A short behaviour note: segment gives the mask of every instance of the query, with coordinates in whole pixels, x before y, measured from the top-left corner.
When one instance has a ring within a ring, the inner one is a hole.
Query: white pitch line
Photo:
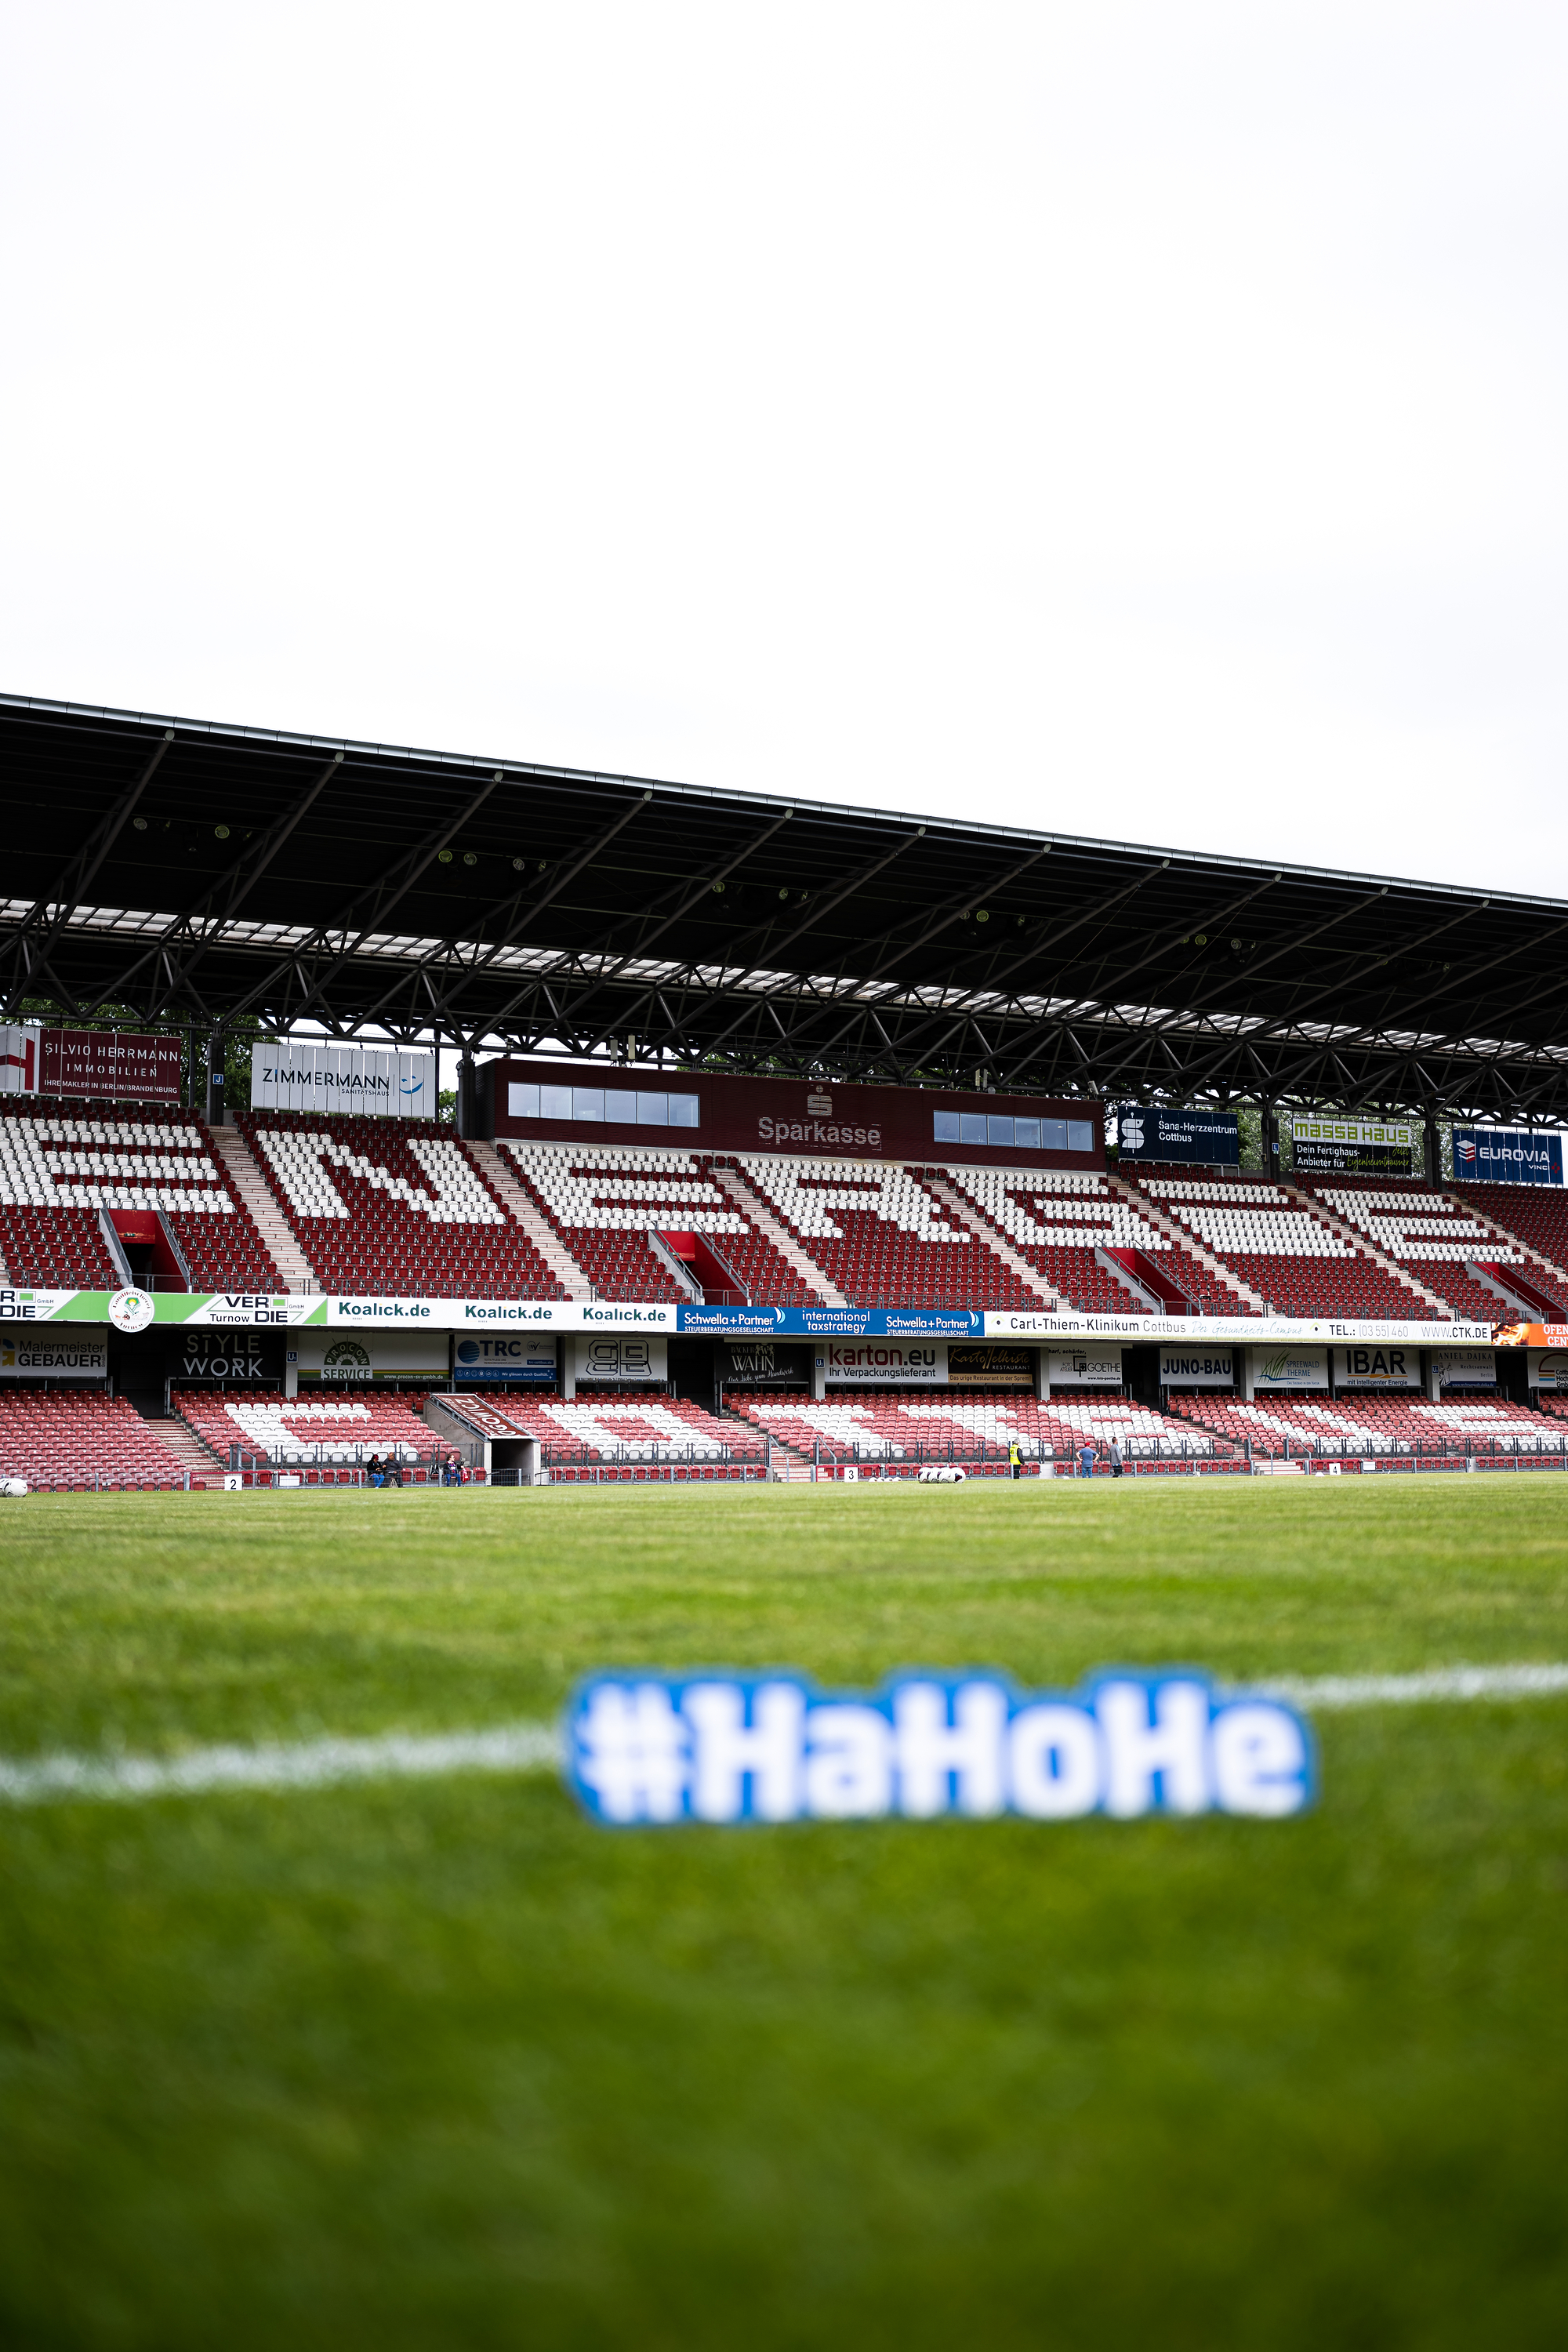
[[[195,1748],[176,1757],[91,1757],[61,1753],[27,1760],[0,1760],[0,1800],[23,1804],[58,1799],[138,1799],[230,1790],[311,1790],[365,1779],[429,1777],[465,1769],[512,1774],[558,1769],[562,1757],[562,1733],[554,1724],[524,1722],[486,1730],[425,1736],[395,1733],[374,1738],[334,1738],[289,1745],[226,1746]]]
[[[1568,1691],[1568,1664],[1522,1664],[1495,1666],[1461,1665],[1403,1675],[1262,1680],[1249,1686],[1289,1700],[1307,1709],[1342,1709],[1375,1705],[1545,1696]]]
[[[209,1747],[169,1758],[54,1754],[32,1759],[0,1759],[0,1802],[24,1805],[57,1800],[135,1800],[227,1790],[308,1790],[371,1779],[428,1778],[465,1769],[518,1775],[560,1769],[563,1755],[563,1731],[556,1723],[521,1722],[486,1730],[422,1736],[396,1733],[370,1738],[335,1738],[289,1745]],[[1249,1681],[1233,1687],[1285,1697],[1308,1710],[1336,1710],[1369,1706],[1539,1697],[1568,1693],[1568,1663],[1462,1665],[1412,1674]]]

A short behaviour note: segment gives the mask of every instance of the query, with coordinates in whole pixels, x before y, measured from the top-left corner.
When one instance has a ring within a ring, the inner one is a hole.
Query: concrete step
[[[182,1469],[190,1472],[192,1488],[214,1486],[221,1487],[225,1466],[185,1423],[176,1415],[156,1414],[138,1408],[143,1420],[163,1445],[174,1455]]]
[[[590,1300],[595,1296],[593,1284],[521,1184],[506,1159],[491,1140],[465,1138],[464,1146],[507,1209],[527,1234],[547,1265],[573,1299]]]
[[[235,1128],[212,1129],[214,1150],[234,1189],[254,1220],[289,1293],[316,1292],[322,1286],[244,1136]]]

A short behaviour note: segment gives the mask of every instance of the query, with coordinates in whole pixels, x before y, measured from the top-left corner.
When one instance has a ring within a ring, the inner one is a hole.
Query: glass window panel
[[[1040,1150],[1040,1134],[1041,1123],[1038,1118],[1016,1118],[1015,1122],[1014,1144],[1016,1149]]]
[[[574,1087],[573,1092],[573,1117],[575,1120],[603,1123],[605,1117],[605,1095],[602,1089],[582,1088]]]
[[[542,1086],[540,1089],[541,1105],[540,1117],[551,1119],[570,1120],[572,1117],[572,1088],[564,1087]]]
[[[538,1084],[508,1083],[508,1115],[514,1118],[537,1118],[540,1115],[540,1088]]]
[[[604,1096],[604,1117],[606,1123],[636,1124],[637,1120],[637,1097],[633,1091],[606,1089]]]
[[[1068,1127],[1068,1150],[1077,1152],[1091,1152],[1094,1148],[1094,1132],[1092,1121],[1069,1121]]]
[[[966,1144],[984,1145],[987,1139],[986,1118],[984,1114],[964,1113],[960,1115],[961,1141]]]
[[[987,1115],[987,1140],[990,1145],[1013,1148],[1015,1140],[1015,1121],[1011,1116]]]
[[[700,1124],[699,1099],[695,1095],[671,1094],[668,1099],[669,1107],[668,1123],[672,1127],[696,1129]]]
[[[934,1114],[934,1141],[941,1143],[955,1143],[962,1140],[959,1114],[953,1111],[938,1110]]]
[[[638,1125],[665,1127],[668,1124],[668,1094],[638,1091],[637,1096]]]
[[[1068,1123],[1061,1119],[1042,1119],[1041,1124],[1041,1148],[1049,1150],[1064,1150],[1068,1148]]]

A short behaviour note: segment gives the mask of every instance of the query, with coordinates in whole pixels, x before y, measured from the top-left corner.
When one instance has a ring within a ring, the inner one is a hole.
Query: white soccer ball
[[[0,1482],[0,1494],[7,1497],[21,1497],[26,1496],[29,1491],[26,1480],[20,1477],[8,1477]]]

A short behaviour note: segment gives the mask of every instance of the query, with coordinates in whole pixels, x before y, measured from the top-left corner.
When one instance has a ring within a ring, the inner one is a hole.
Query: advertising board
[[[1455,1127],[1452,1138],[1455,1179],[1461,1181],[1562,1186],[1563,1180],[1563,1137],[1555,1134]]]
[[[1527,1380],[1530,1386],[1540,1391],[1568,1393],[1568,1349],[1531,1349],[1527,1355]]]
[[[1026,1347],[998,1343],[973,1344],[949,1343],[947,1381],[950,1386],[975,1385],[989,1388],[1033,1390],[1035,1378],[1035,1351]]]
[[[1349,1390],[1417,1389],[1421,1381],[1419,1351],[1414,1348],[1363,1346],[1334,1349],[1335,1387]]]
[[[274,1387],[282,1384],[287,1368],[286,1333],[279,1330],[188,1325],[153,1328],[163,1345],[163,1373],[175,1387],[185,1382],[213,1381],[251,1387]]]
[[[1233,1389],[1235,1384],[1234,1349],[1228,1347],[1164,1347],[1161,1349],[1160,1385],[1171,1387]]]
[[[867,1385],[930,1386],[944,1384],[947,1377],[947,1344],[940,1341],[900,1342],[886,1339],[828,1341],[825,1348],[825,1379],[828,1385]]]
[[[177,1105],[181,1098],[184,1050],[181,1037],[63,1028],[42,1031],[38,1091],[47,1095],[63,1095],[99,1099],[153,1101]]]
[[[0,1323],[0,1380],[104,1380],[108,1368],[109,1325]]]
[[[1117,1109],[1120,1160],[1226,1166],[1239,1166],[1239,1121],[1237,1113],[1207,1109],[1123,1105]]]
[[[497,1138],[626,1145],[654,1141],[669,1149],[1088,1169],[1104,1166],[1101,1105],[1092,1101],[739,1076],[704,1071],[658,1072],[631,1066],[542,1056],[505,1056],[479,1066],[482,1116]]]
[[[663,1336],[616,1335],[577,1334],[572,1341],[577,1382],[590,1385],[603,1381],[664,1382],[668,1380],[668,1341]]]
[[[1366,1119],[1315,1118],[1297,1115],[1280,1121],[1291,1133],[1294,1167],[1303,1172],[1408,1175],[1421,1164],[1422,1132],[1413,1124]]]
[[[1328,1350],[1323,1348],[1293,1348],[1273,1349],[1259,1346],[1251,1349],[1253,1387],[1256,1394],[1292,1391],[1324,1390],[1328,1388]]]
[[[347,1046],[284,1040],[252,1046],[251,1109],[291,1109],[434,1119],[437,1113],[437,1077],[435,1054],[386,1047]]]
[[[350,1335],[314,1331],[299,1335],[296,1351],[298,1378],[301,1386],[368,1384],[388,1381],[445,1381],[448,1374],[450,1340],[445,1329],[392,1330],[370,1329]]]
[[[724,1387],[779,1384],[800,1386],[809,1384],[811,1366],[806,1347],[780,1342],[770,1338],[753,1340],[733,1339],[722,1343],[720,1357],[720,1377]]]
[[[1090,1343],[1079,1347],[1049,1349],[1044,1369],[1045,1381],[1051,1391],[1067,1388],[1121,1388],[1123,1381],[1122,1350],[1120,1346]]]
[[[1431,1350],[1431,1360],[1439,1389],[1492,1388],[1496,1381],[1496,1360],[1491,1349],[1441,1348]]]
[[[519,1334],[513,1333],[458,1337],[454,1347],[453,1370],[457,1384],[515,1382],[535,1385],[553,1385],[558,1376],[557,1340],[551,1333]]]

